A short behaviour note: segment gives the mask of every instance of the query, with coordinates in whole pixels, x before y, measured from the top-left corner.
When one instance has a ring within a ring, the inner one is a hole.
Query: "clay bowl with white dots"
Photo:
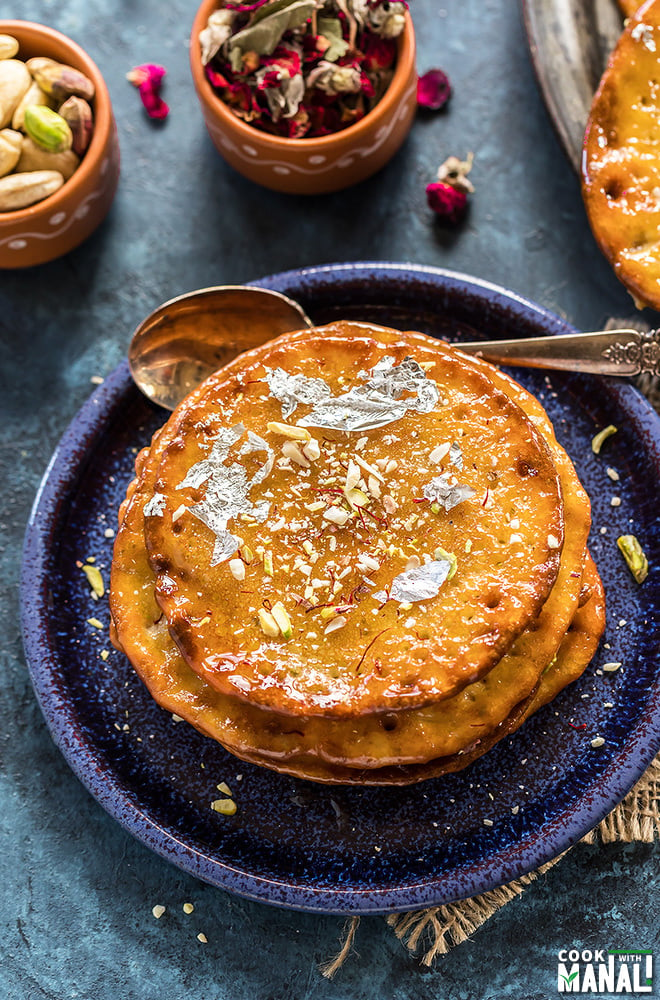
[[[20,47],[16,57],[24,61],[37,56],[48,57],[76,68],[92,80],[96,89],[92,103],[94,115],[94,131],[92,139],[78,167],[59,189],[41,201],[18,210],[0,212],[0,269],[23,268],[47,262],[65,254],[84,241],[105,218],[114,197],[119,177],[119,148],[116,128],[107,86],[97,66],[82,48],[69,38],[47,26],[23,20],[0,20],[0,33],[16,37]]]
[[[383,97],[363,119],[336,133],[316,138],[289,138],[272,135],[236,117],[214,90],[202,65],[199,34],[206,25],[210,14],[219,6],[218,0],[203,0],[193,23],[190,44],[190,56],[193,79],[207,129],[214,144],[224,159],[243,176],[265,187],[285,193],[316,195],[340,190],[372,176],[390,160],[403,144],[411,127],[417,106],[417,77],[415,61],[415,37],[412,21],[408,14],[406,26],[398,42],[398,53],[393,78]]]

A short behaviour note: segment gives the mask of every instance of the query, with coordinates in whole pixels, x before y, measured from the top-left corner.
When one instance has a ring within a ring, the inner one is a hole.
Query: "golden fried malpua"
[[[517,404],[464,356],[421,335],[388,335],[369,325],[343,323],[279,338],[219,372],[173,413],[156,477],[154,497],[145,508],[145,540],[156,583],[156,596],[174,639],[190,667],[217,690],[276,711],[337,717],[419,706],[449,697],[490,670],[542,607],[557,576],[564,537],[563,503],[557,470],[546,441]]]
[[[660,308],[660,0],[650,0],[633,12],[611,56],[593,101],[584,140],[582,164],[582,191],[589,222],[600,248],[610,262],[616,275],[632,295],[637,305]]]

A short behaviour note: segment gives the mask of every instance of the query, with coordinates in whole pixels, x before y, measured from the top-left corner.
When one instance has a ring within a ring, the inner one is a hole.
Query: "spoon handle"
[[[468,354],[481,356],[490,361],[509,365],[563,370],[604,375],[629,376],[647,373],[660,377],[660,329],[644,333],[630,329],[511,340],[459,343],[456,347]]]

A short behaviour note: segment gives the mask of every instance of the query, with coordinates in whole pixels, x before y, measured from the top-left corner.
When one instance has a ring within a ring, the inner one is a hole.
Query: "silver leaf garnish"
[[[410,410],[422,413],[430,412],[439,401],[439,389],[415,360],[407,356],[399,365],[395,365],[393,357],[387,356],[377,363],[371,372],[361,371],[358,377],[368,380],[364,386],[355,387],[338,397],[326,396],[313,406],[312,412],[297,422],[301,426],[323,427],[351,432],[370,430],[381,427],[400,419]],[[403,392],[411,392],[415,394],[413,398],[399,399]]]
[[[475,495],[475,490],[466,484],[452,483],[450,477],[446,472],[435,478],[423,486],[423,495],[428,500],[440,504],[448,512],[462,502],[471,498]]]
[[[462,470],[464,465],[464,458],[460,446],[456,441],[450,445],[449,457],[450,463],[460,470]]]
[[[266,461],[254,476],[252,480],[253,485],[261,482],[271,473],[274,462],[275,455],[273,450],[269,444],[261,437],[250,430],[247,431],[248,440],[241,448],[239,454],[248,454],[254,452],[265,451],[267,455]]]
[[[166,500],[165,495],[161,493],[154,493],[150,500],[144,505],[144,516],[156,516],[163,517],[165,508]]]
[[[240,548],[241,540],[228,530],[229,521],[241,514],[249,514],[260,522],[267,518],[270,505],[265,502],[253,503],[248,494],[252,487],[263,481],[272,468],[274,457],[273,451],[264,439],[248,430],[248,438],[238,454],[244,454],[254,451],[266,451],[267,460],[250,480],[245,467],[238,463],[225,465],[231,446],[241,439],[246,430],[241,423],[231,428],[222,428],[215,440],[209,457],[193,465],[177,488],[198,488],[202,483],[207,483],[206,494],[202,500],[190,508],[191,512],[212,531],[216,538],[210,566],[215,566],[231,557]]]
[[[291,375],[279,367],[273,370],[266,369],[266,378],[271,394],[282,403],[282,418],[286,418],[296,411],[298,403],[302,403],[313,406],[322,400],[331,396],[331,389],[324,380],[317,378],[310,378],[301,374]]]
[[[413,603],[434,598],[449,575],[452,565],[450,561],[443,558],[434,560],[422,565],[403,572],[394,578],[389,593],[381,591],[373,595],[380,603],[391,599],[401,603]]]
[[[193,465],[182,482],[178,485],[176,489],[191,488],[196,489],[214,475],[216,471],[226,459],[233,444],[239,440],[245,432],[244,424],[240,423],[230,428],[221,428],[215,440],[209,457]]]

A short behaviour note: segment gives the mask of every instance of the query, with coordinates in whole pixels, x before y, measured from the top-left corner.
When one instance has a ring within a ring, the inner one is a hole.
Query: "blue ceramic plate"
[[[109,813],[146,845],[197,877],[243,896],[291,908],[340,913],[381,913],[450,902],[493,888],[537,867],[576,842],[624,796],[655,755],[660,741],[660,694],[657,683],[660,534],[658,487],[660,480],[660,420],[634,388],[612,380],[519,371],[520,380],[542,399],[592,498],[595,522],[590,546],[606,584],[609,620],[604,642],[583,678],[467,771],[407,788],[382,789],[327,787],[285,777],[239,761],[155,705],[125,659],[109,645],[107,601],[94,601],[78,563],[93,555],[107,581],[117,509],[131,477],[135,454],[167,416],[139,395],[123,363],[90,398],[68,429],[46,473],[27,531],[22,588],[25,644],[34,687],[53,737],[76,774]],[[296,298],[318,324],[344,317],[415,329],[452,339],[573,332],[557,317],[493,285],[435,269],[383,264],[350,264],[287,272],[259,282]],[[635,584],[616,548],[617,535],[636,533],[650,558],[651,572],[643,587]],[[223,817],[209,809],[220,781],[229,783],[239,807],[234,817]],[[593,433],[611,422],[620,429],[597,458],[590,449]],[[620,660],[621,670],[603,673],[598,665]],[[607,478],[607,465],[619,471],[620,483]],[[104,622],[102,632],[86,623],[91,616]],[[596,735],[606,740],[598,750],[590,746]],[[621,497],[620,507],[610,506],[613,494]]]

